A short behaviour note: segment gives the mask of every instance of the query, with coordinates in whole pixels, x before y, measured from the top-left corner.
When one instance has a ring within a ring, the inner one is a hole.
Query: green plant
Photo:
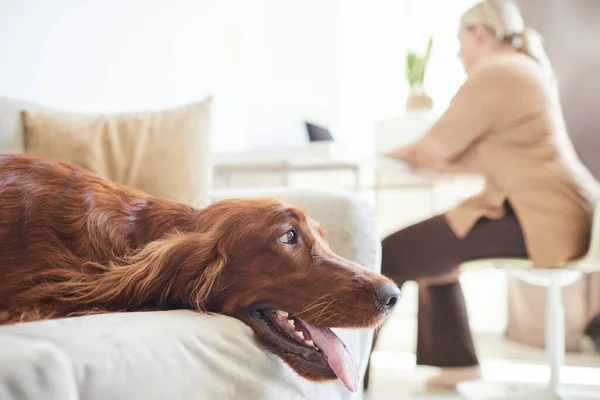
[[[426,50],[424,55],[420,55],[413,51],[408,51],[406,54],[405,74],[410,86],[411,92],[413,92],[416,85],[422,86],[424,81],[426,69],[430,57],[432,46],[432,38],[430,37],[428,41]]]

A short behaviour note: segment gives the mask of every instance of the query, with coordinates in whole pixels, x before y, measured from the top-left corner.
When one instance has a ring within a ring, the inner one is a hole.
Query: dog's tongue
[[[328,364],[336,375],[345,385],[351,392],[357,392],[359,377],[358,368],[352,355],[347,349],[339,337],[328,328],[318,328],[302,321],[304,325],[309,332],[313,341],[322,351]]]

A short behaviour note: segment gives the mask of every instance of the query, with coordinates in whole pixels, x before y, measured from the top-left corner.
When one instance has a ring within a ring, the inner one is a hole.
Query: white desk
[[[365,188],[361,181],[361,169],[366,168],[377,170],[395,171],[401,173],[410,174],[409,168],[402,163],[372,155],[362,155],[354,154],[332,142],[314,142],[301,147],[280,148],[248,151],[236,153],[218,154],[214,155],[214,169],[215,179],[227,182],[233,175],[238,175],[262,173],[276,173],[280,175],[280,184],[287,187],[289,183],[289,175],[296,172],[319,171],[350,171],[354,177],[354,190],[359,191]]]
[[[276,148],[221,154],[215,154],[213,160],[215,179],[229,188],[233,176],[264,173],[279,174],[279,185],[289,186],[291,173],[319,171],[348,171],[354,175],[354,190],[369,189],[419,187],[430,187],[433,181],[416,176],[400,163],[392,160],[373,160],[373,156],[353,154],[336,142],[313,142],[299,147]],[[376,152],[382,152],[417,139],[435,119],[437,113],[431,110],[414,110],[405,112],[401,117],[381,122],[376,125],[374,141]],[[361,169],[369,169],[373,178],[368,185],[363,185],[361,178]],[[388,179],[379,179],[386,176],[395,175],[395,184]]]

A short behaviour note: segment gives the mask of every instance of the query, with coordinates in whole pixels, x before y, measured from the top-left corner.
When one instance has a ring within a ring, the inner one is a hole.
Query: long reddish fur
[[[139,191],[116,184],[70,164],[28,156],[0,155],[0,323],[5,323],[108,311],[184,307],[204,310],[209,292],[227,259],[217,243],[228,219],[223,207],[207,212],[186,205],[152,197]]]

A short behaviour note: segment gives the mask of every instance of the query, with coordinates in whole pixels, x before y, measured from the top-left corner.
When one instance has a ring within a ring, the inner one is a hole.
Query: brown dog
[[[298,374],[312,380],[341,379],[350,390],[357,390],[358,372],[344,344],[329,328],[363,328],[380,326],[398,301],[399,289],[390,280],[336,255],[329,249],[320,226],[297,209],[274,199],[241,200],[236,199],[221,201],[201,210],[162,199],[110,182],[71,164],[22,155],[0,155],[0,323],[6,323],[105,312],[183,308],[220,313],[238,318],[252,327],[261,343],[291,366]]]

